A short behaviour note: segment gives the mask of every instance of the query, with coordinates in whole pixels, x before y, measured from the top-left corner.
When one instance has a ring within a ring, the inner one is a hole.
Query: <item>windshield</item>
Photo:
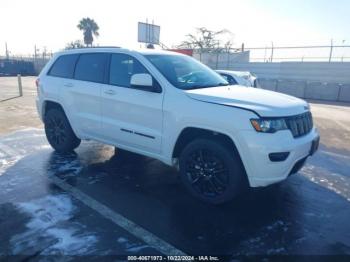
[[[201,88],[220,86],[229,85],[227,81],[214,71],[209,68],[196,60],[188,56],[176,55],[144,55],[162,74],[168,81],[176,87],[185,90]]]

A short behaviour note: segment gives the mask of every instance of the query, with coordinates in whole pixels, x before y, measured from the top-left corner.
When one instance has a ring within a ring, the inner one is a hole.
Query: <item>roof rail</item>
[[[98,48],[122,48],[118,46],[93,46],[91,47],[86,47],[72,48],[73,49],[83,49]]]

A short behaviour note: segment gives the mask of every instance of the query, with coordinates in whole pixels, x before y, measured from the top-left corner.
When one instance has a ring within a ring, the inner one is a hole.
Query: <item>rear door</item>
[[[150,73],[135,57],[125,54],[112,53],[111,57],[108,84],[103,86],[101,95],[102,99],[102,127],[104,138],[119,144],[153,153],[159,153],[161,145],[162,127],[163,111],[162,113],[163,93],[157,93],[143,90],[135,89],[130,86],[130,79],[133,74],[142,73]],[[159,85],[157,81],[153,79],[154,85]]]
[[[63,105],[66,110],[67,107],[63,99],[61,99],[62,94],[65,93],[65,87],[68,83],[73,81],[74,70],[76,62],[79,56],[78,54],[70,54],[66,55],[62,55],[57,58],[49,70],[47,76],[43,76],[40,80],[40,84],[42,87],[44,99],[57,102]]]
[[[74,79],[65,82],[64,92],[62,98],[68,105],[69,114],[72,118],[72,121],[83,138],[96,138],[99,136],[101,129],[101,87],[105,80],[107,67],[107,63],[109,55],[105,53],[82,53],[77,60],[74,73]]]

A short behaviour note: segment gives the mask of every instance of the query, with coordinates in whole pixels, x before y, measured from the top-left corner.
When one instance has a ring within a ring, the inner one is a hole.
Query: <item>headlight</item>
[[[250,120],[252,125],[257,132],[272,133],[273,133],[280,130],[284,130],[288,129],[286,122],[283,118],[275,118],[277,119],[272,118],[268,119],[269,118],[260,118],[258,119],[252,119]]]

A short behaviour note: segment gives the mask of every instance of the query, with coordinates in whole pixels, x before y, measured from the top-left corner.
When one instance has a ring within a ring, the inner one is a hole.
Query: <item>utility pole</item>
[[[35,44],[34,49],[34,61],[36,61],[37,57],[37,48]]]
[[[146,40],[149,44],[150,34],[150,27],[148,23],[148,18],[146,18]]]
[[[344,60],[344,54],[345,56],[344,50],[344,46],[342,50],[343,50],[342,59],[341,57],[341,62],[345,61]],[[343,40],[342,43],[343,47],[344,45],[346,40]]]
[[[9,54],[7,44],[7,42],[5,42],[5,54],[7,61],[9,58]]]
[[[152,19],[152,25],[151,30],[152,28],[151,33],[151,43],[154,44],[154,19]]]
[[[274,49],[274,45],[272,41],[271,54],[271,61],[269,62],[273,62]]]
[[[331,39],[330,55],[329,56],[329,61],[330,63],[332,59],[333,47],[333,39]]]

